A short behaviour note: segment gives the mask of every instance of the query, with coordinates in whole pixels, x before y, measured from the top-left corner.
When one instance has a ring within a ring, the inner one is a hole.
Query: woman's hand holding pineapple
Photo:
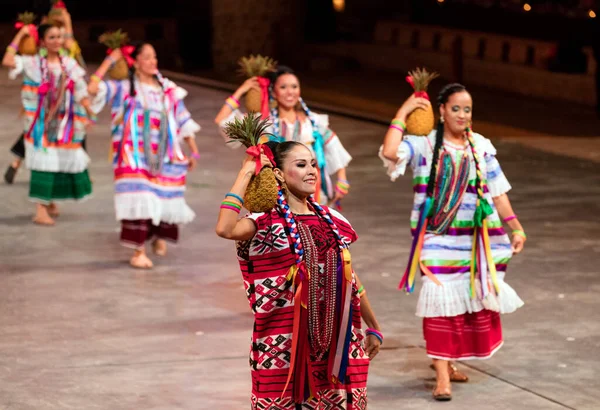
[[[89,82],[87,91],[90,95],[94,96],[98,93],[99,87],[99,82],[106,73],[110,68],[112,64],[122,58],[122,53],[120,48],[115,48],[110,54],[104,61],[92,77],[92,81]]]
[[[395,118],[400,120],[405,121],[409,114],[415,110],[420,108],[425,110],[429,108],[431,105],[430,101],[425,98],[416,97],[413,93],[403,104],[399,109],[396,114]]]
[[[249,78],[237,89],[233,95],[233,97],[239,100],[250,90],[253,89],[260,91],[260,87],[259,85],[258,78],[256,77],[252,77],[250,78]]]

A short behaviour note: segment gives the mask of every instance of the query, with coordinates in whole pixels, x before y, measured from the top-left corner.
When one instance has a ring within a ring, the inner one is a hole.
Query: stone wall
[[[212,0],[212,46],[213,68],[217,71],[230,71],[236,69],[238,59],[242,56],[253,54],[267,55],[279,60],[288,59],[302,39],[302,33],[303,9],[301,0]]]

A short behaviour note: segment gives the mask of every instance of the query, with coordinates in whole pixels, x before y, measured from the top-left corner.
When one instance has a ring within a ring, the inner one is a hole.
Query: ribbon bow
[[[33,24],[28,24],[29,31],[29,35],[33,38],[36,44],[40,43],[39,42],[39,37],[37,27]],[[15,23],[15,27],[16,29],[20,29],[26,25],[23,22],[19,21]]]
[[[429,97],[426,91],[415,91],[414,93],[415,97],[420,98],[424,98],[428,100],[429,100]],[[410,84],[414,91],[415,87],[414,80],[412,76],[407,76],[406,79],[406,81]]]
[[[270,80],[265,77],[258,77],[258,81],[261,91],[261,114],[264,119],[269,118],[269,94],[268,89],[270,84]]]
[[[131,55],[134,51],[135,47],[131,45],[127,45],[120,47],[120,49],[122,54],[122,58],[125,59],[126,63],[127,63],[128,67],[132,67],[134,63],[134,60]],[[108,49],[107,51],[107,55],[109,55],[115,50],[111,49]]]
[[[249,147],[246,151],[247,154],[255,158],[256,164],[256,168],[255,175],[259,174],[262,168],[261,158],[261,154],[265,154],[272,164],[275,165],[274,158],[273,154],[270,148],[266,145],[262,144],[260,144],[253,146]]]
[[[55,3],[54,4],[52,8],[62,9],[66,8],[66,7],[65,3],[61,0],[60,0]]]

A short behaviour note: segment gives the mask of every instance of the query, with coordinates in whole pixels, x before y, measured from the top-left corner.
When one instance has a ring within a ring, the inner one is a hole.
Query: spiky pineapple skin
[[[417,108],[407,117],[406,121],[406,125],[407,129],[406,132],[408,135],[425,136],[429,134],[433,130],[434,124],[434,115],[433,110],[430,105],[427,109]]]
[[[245,104],[247,111],[260,112],[261,110],[261,92],[254,89],[250,89],[245,96]]]
[[[116,63],[108,72],[109,77],[114,80],[123,80],[127,78],[129,73],[129,68],[125,60],[121,57]]]
[[[278,184],[272,169],[270,168],[263,168],[258,175],[254,176],[249,183],[244,196],[244,204],[245,208],[254,213],[259,212],[267,212],[273,209],[277,205],[278,189]]]
[[[37,46],[35,40],[30,36],[26,36],[20,41],[19,46],[19,53],[23,55],[33,55],[37,54]]]

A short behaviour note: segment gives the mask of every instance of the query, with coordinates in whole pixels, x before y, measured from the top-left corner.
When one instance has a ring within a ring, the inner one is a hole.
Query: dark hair
[[[295,141],[289,141],[281,142],[273,141],[269,141],[264,144],[269,147],[273,154],[276,168],[283,169],[283,163],[285,159],[291,150],[297,146],[301,146],[306,147],[305,145],[299,142]]]
[[[44,38],[48,30],[50,30],[52,28],[58,28],[58,26],[54,24],[46,23],[42,24],[40,24],[37,29],[38,31],[39,39],[41,42]]]
[[[279,77],[286,74],[290,74],[296,76],[296,74],[293,69],[287,66],[283,65],[279,65],[274,72],[270,72],[268,75],[268,79],[273,87],[275,83]]]
[[[146,42],[139,41],[135,41],[131,43],[134,48],[130,56],[135,60],[142,50],[146,45],[151,45],[150,43]],[[134,78],[135,72],[135,67],[132,65],[129,69],[130,90],[129,95],[134,96],[136,95]]]
[[[430,173],[426,192],[427,196],[433,196],[435,185],[435,178],[436,178],[439,155],[443,143],[444,129],[443,122],[439,119],[436,130],[436,136]],[[438,95],[437,102],[438,107],[446,103],[452,94],[466,91],[466,87],[464,85],[457,83],[451,83],[442,88],[442,89]]]

